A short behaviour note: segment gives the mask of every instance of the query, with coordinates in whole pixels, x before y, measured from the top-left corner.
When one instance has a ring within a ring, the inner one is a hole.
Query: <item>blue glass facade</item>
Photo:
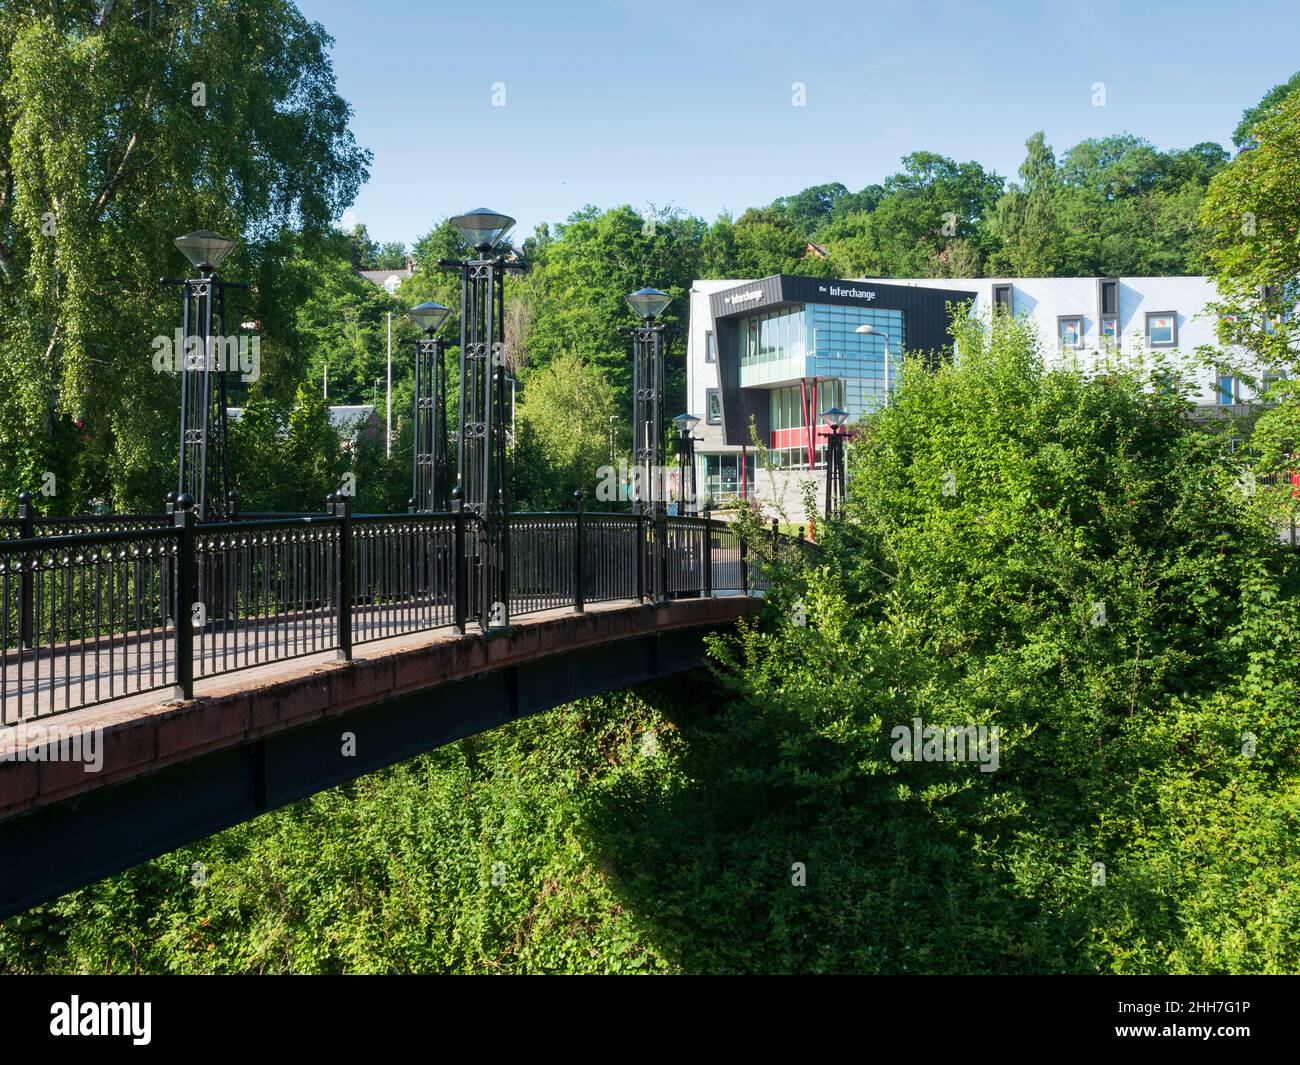
[[[842,305],[813,305],[811,309],[815,363],[812,375],[821,378],[838,378],[844,382],[844,398],[850,421],[883,405],[887,380],[890,391],[896,387],[900,354],[906,345],[903,314],[900,310]],[[876,335],[855,333],[856,328],[867,323],[878,331]],[[889,352],[889,366],[886,368],[886,345]]]
[[[739,324],[740,386],[770,388],[807,378],[834,379],[844,382],[843,402],[852,420],[883,405],[887,378],[891,389],[896,386],[900,353],[906,344],[903,311],[868,306],[807,304],[742,319]],[[869,323],[878,334],[858,334],[857,327]],[[886,342],[891,356],[888,372],[885,365]]]

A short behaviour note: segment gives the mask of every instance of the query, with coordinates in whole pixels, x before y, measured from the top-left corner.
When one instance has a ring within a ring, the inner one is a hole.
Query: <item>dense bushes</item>
[[[257,820],[0,925],[0,968],[12,971],[429,971],[1296,972],[1300,966],[1300,849],[1296,842],[1300,635],[1294,564],[1280,549],[1224,441],[1185,418],[1183,400],[1124,367],[1097,374],[1042,371],[1031,335],[1002,319],[988,336],[975,324],[960,335],[960,363],[932,371],[910,366],[897,403],[862,427],[852,452],[845,518],[818,529],[822,551],[812,566],[781,558],[762,621],[715,642],[716,674],[587,701],[472,739]],[[1001,739],[993,772],[972,761],[893,760],[895,728],[923,725],[998,727]]]
[[[1263,513],[1244,491],[1226,439],[1194,427],[1177,392],[1152,387],[1139,368],[1043,372],[1031,333],[1001,318],[989,333],[975,322],[961,331],[959,364],[932,371],[912,365],[895,406],[868,424],[849,457],[852,484],[844,519],[823,529],[820,563],[777,588],[767,621],[724,650],[736,665],[728,684],[748,714],[766,723],[782,752],[768,774],[805,803],[854,807],[887,833],[906,823],[917,846],[938,835],[957,843],[946,876],[969,880],[973,863],[1001,880],[1005,893],[1059,922],[1073,964],[1108,971],[1294,970],[1300,967],[1299,849],[1289,837],[1295,805],[1300,646],[1293,571]],[[918,717],[927,725],[999,727],[1002,739],[997,771],[956,761],[893,761],[889,736]]]

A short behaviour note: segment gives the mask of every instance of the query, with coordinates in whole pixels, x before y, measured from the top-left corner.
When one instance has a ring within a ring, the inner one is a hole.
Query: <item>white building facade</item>
[[[948,304],[970,303],[971,314],[982,317],[998,306],[1030,321],[1040,337],[1045,359],[1087,366],[1117,354],[1129,362],[1147,353],[1169,353],[1193,399],[1209,413],[1240,413],[1255,396],[1238,376],[1201,366],[1189,356],[1199,348],[1217,348],[1215,315],[1207,309],[1218,293],[1208,277],[905,279],[834,280],[780,275],[757,280],[700,280],[691,288],[687,358],[688,411],[702,418],[696,429],[696,496],[719,507],[740,496],[757,501],[767,514],[793,522],[807,521],[802,485],[812,482],[818,514],[824,504],[825,411],[835,406],[849,413],[849,424],[878,408],[896,385],[902,358],[935,358],[949,342]],[[756,461],[755,437],[767,452],[764,460]]]

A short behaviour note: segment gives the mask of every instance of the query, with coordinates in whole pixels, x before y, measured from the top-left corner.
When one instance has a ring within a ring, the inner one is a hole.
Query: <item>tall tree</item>
[[[156,507],[174,457],[176,380],[153,371],[151,337],[171,334],[178,314],[176,291],[156,281],[185,267],[170,242],[180,233],[205,227],[223,231],[247,243],[230,270],[253,283],[249,293],[232,295],[229,318],[261,320],[263,362],[291,373],[298,363],[281,285],[295,282],[282,268],[294,245],[282,237],[289,228],[319,232],[353,199],[369,160],[348,131],[349,107],[336,93],[326,33],[285,0],[228,0],[202,5],[154,0],[46,4],[0,0],[0,343],[7,354],[0,367],[0,491],[9,496],[44,470],[64,470],[83,498],[59,498],[61,509],[84,504],[91,485],[115,504]],[[62,450],[59,425],[81,421],[90,432],[76,454]]]
[[[902,159],[902,169],[888,177],[870,210],[842,215],[819,233],[819,238],[830,245],[829,268],[840,275],[870,274],[884,276],[967,276],[978,274],[990,240],[985,222],[1004,186],[1003,179],[974,162],[960,163],[936,153],[918,150]]]
[[[994,255],[990,272],[1001,275],[1022,276],[1043,276],[1055,273],[1059,254],[1057,247],[1064,231],[1056,212],[1059,187],[1055,156],[1040,130],[1026,142],[1027,156],[1019,170],[1020,184],[1012,186],[997,204],[994,229],[1002,241],[1002,250]]]
[[[1213,178],[1200,215],[1212,242],[1209,253],[1220,297],[1211,308],[1219,314],[1218,338],[1225,347],[1234,346],[1248,354],[1247,365],[1228,367],[1244,376],[1255,376],[1257,385],[1266,388],[1272,404],[1259,415],[1251,440],[1263,474],[1281,475],[1265,495],[1285,517],[1296,518],[1300,509],[1288,475],[1300,466],[1300,393],[1294,380],[1300,371],[1300,280],[1300,229],[1300,87],[1267,108],[1250,126],[1252,145]]]
[[[1253,142],[1253,130],[1257,122],[1277,109],[1282,102],[1300,87],[1300,72],[1296,72],[1287,82],[1275,86],[1266,93],[1259,103],[1245,110],[1239,123],[1233,133],[1233,143],[1239,149],[1247,147]]]

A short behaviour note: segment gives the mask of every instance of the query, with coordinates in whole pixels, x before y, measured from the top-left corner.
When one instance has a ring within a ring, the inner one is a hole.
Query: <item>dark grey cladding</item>
[[[766,441],[770,435],[770,411],[767,389],[741,389],[738,321],[758,314],[810,304],[853,305],[902,311],[906,330],[908,355],[939,359],[950,343],[951,316],[946,306],[973,300],[977,293],[972,290],[938,288],[790,275],[775,275],[710,294],[710,308],[716,345],[722,406],[724,444],[731,445],[751,444],[750,423],[752,418],[760,440]]]

